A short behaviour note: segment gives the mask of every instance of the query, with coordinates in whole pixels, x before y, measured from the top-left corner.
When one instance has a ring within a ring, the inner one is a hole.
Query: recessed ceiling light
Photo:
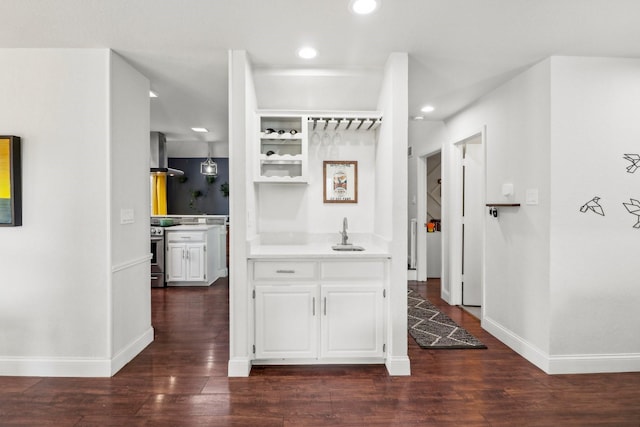
[[[191,129],[195,132],[205,133],[209,131],[205,128],[201,127],[192,127]]]
[[[424,116],[413,116],[412,119],[416,121],[424,120],[425,119]]]
[[[158,97],[157,93],[151,90],[149,92],[149,97],[152,98],[156,98]]]
[[[427,105],[421,108],[421,110],[422,112],[427,113],[433,112],[435,109],[434,107],[430,105]]]
[[[381,0],[351,0],[350,5],[350,9],[355,13],[361,15],[369,14],[375,11],[380,5]]]
[[[311,47],[302,47],[297,52],[299,57],[305,59],[311,59],[316,57],[318,52],[317,51],[317,50]]]

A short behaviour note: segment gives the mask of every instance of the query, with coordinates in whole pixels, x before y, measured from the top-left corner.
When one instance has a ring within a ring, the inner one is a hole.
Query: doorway
[[[451,157],[451,187],[449,201],[447,205],[450,209],[448,217],[451,221],[446,240],[448,247],[445,264],[449,273],[449,280],[441,285],[443,295],[449,304],[476,307],[473,311],[479,318],[484,301],[483,283],[484,279],[484,211],[485,189],[485,129],[478,132],[453,144],[450,151]]]
[[[483,194],[481,183],[483,182],[482,165],[483,150],[481,136],[473,138],[462,145],[462,267],[461,275],[462,283],[462,306],[480,307],[482,303],[482,238],[483,208],[482,204]]]

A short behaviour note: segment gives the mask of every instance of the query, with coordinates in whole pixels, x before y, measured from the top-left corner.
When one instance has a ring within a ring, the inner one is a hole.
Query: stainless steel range
[[[165,243],[164,228],[159,226],[151,226],[150,230],[151,244],[151,252],[152,256],[151,263],[151,287],[166,287],[165,278]]]

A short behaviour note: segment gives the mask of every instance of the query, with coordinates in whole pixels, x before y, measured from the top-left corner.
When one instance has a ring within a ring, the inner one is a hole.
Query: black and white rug
[[[409,289],[408,294],[408,329],[410,334],[421,348],[430,349],[486,349],[487,347],[476,338],[440,311],[433,305],[413,290]]]

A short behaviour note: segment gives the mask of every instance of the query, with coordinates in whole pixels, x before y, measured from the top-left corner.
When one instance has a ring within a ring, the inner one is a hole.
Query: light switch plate
[[[539,196],[538,189],[528,189],[526,190],[525,201],[526,205],[538,205],[539,201]]]
[[[135,222],[134,210],[130,208],[123,208],[121,209],[120,218],[120,223],[123,224],[130,224]]]
[[[503,183],[502,186],[502,195],[504,196],[508,196],[512,195],[514,191],[514,187],[512,183]]]

